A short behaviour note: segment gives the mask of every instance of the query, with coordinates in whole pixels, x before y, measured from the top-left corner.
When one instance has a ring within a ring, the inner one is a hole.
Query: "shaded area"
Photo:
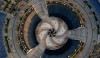
[[[44,53],[43,58],[47,58],[48,55],[48,58],[54,58],[52,57],[57,58],[64,58],[69,55],[72,54],[77,47],[76,47],[79,43],[79,41],[74,41],[69,39],[67,43],[61,48],[57,50],[46,50],[45,55]]]
[[[0,12],[0,58],[6,58],[7,56],[7,55],[4,45],[3,40],[3,36],[2,38],[3,35],[2,34],[3,24],[5,20],[6,14]]]
[[[93,13],[96,20],[98,20],[98,26],[97,24],[98,28],[98,30],[100,26],[100,4],[98,0],[88,0],[88,1],[91,5],[93,11],[94,9]],[[99,30],[98,31],[99,35],[100,34],[100,30]]]
[[[49,16],[59,17],[59,18],[63,19],[68,26],[69,29],[71,29],[69,30],[74,29],[80,26],[80,21],[79,23],[78,17],[77,17],[75,12],[72,12],[72,8],[71,10],[69,7],[59,4],[55,4],[51,5],[48,5]]]
[[[38,15],[37,15],[33,16],[33,17],[30,24],[28,32],[29,43],[31,47],[32,48],[36,47],[38,44],[37,40],[36,39],[35,33],[36,27],[41,20]]]
[[[100,2],[99,4],[98,0],[89,0],[89,4],[90,2],[93,8],[97,14],[97,17],[98,15],[100,19]]]

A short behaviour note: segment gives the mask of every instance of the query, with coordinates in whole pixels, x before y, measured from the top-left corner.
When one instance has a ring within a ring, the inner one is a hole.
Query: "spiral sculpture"
[[[67,34],[68,28],[65,22],[58,18],[54,17],[50,17],[49,19],[43,19],[38,25],[36,29],[36,34],[38,42],[42,41],[40,42],[44,43],[43,42],[45,43],[45,47],[51,50],[53,50],[61,48],[64,44],[65,42],[66,44],[67,39],[65,38]]]

